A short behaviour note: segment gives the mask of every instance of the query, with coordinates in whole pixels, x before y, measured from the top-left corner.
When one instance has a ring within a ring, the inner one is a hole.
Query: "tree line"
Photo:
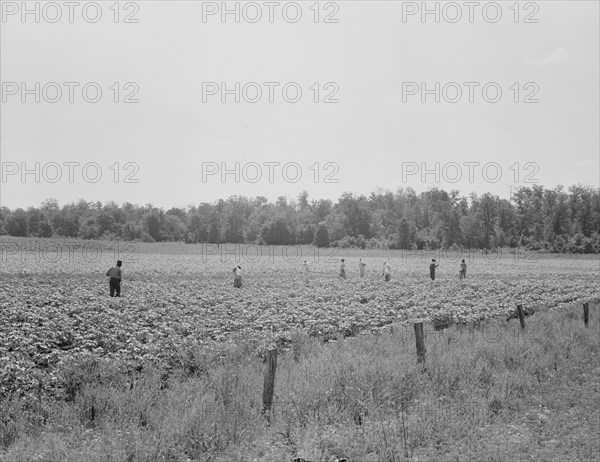
[[[148,204],[141,206],[126,202],[122,204],[79,201],[60,206],[55,199],[47,199],[38,207],[10,209],[0,208],[0,234],[27,237],[58,237],[155,242],[182,241],[189,243],[243,243],[288,245],[297,244],[312,244],[322,247],[398,248],[435,249],[456,246],[485,249],[501,247],[522,247],[553,252],[600,253],[600,188],[577,185],[565,189],[561,186],[551,189],[536,185],[517,189],[509,200],[490,194],[462,196],[455,190],[448,192],[434,188],[419,194],[410,188],[392,191],[376,190],[368,196],[345,193],[335,202],[327,199],[310,200],[306,190],[293,200],[281,196],[273,204],[263,197],[251,198],[236,196],[210,203],[205,202],[185,208],[174,207],[167,210]]]

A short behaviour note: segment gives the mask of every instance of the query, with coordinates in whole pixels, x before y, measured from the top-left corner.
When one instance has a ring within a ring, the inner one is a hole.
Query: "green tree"
[[[330,244],[329,239],[329,233],[327,228],[325,224],[321,222],[318,226],[315,234],[314,243],[317,247],[329,247]]]
[[[494,229],[497,215],[496,210],[496,204],[497,198],[489,193],[486,193],[478,199],[474,205],[481,230],[481,245],[484,249],[490,247],[494,233]]]
[[[212,244],[221,244],[220,228],[219,215],[217,212],[214,212],[211,218],[211,220],[208,235],[208,242]]]
[[[8,216],[5,224],[5,228],[8,234],[12,236],[23,237],[27,237],[29,233],[28,232],[28,215],[26,211],[21,208],[17,208],[15,211]]]
[[[38,236],[42,238],[48,238],[53,236],[54,232],[54,230],[50,222],[46,219],[45,219],[40,222],[39,227]]]
[[[265,226],[262,236],[263,241],[271,245],[288,245],[294,243],[294,237],[284,217],[278,218],[269,225]]]
[[[145,220],[147,233],[157,242],[162,240],[162,213],[158,211],[153,211],[146,216]]]
[[[398,222],[397,231],[398,238],[397,243],[397,248],[402,249],[408,249],[410,242],[410,225],[406,217],[402,217]]]
[[[344,193],[340,198],[336,207],[343,218],[343,222],[345,230],[345,234],[352,237],[356,237],[359,235],[363,235],[368,238],[371,237],[371,214],[367,200],[363,195],[355,197],[350,193]]]
[[[475,248],[479,240],[480,230],[480,223],[474,215],[469,215],[461,217],[460,221],[460,225],[464,240],[464,244],[469,248]]]

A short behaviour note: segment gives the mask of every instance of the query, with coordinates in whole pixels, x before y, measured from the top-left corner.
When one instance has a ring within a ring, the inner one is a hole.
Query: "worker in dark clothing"
[[[467,265],[464,259],[462,259],[460,270],[460,278],[461,280],[465,278],[466,278]]]
[[[435,263],[437,261],[434,259],[432,259],[432,263],[429,266],[430,272],[430,276],[432,280],[435,280],[435,267],[436,269],[439,265]]]
[[[110,268],[106,273],[106,276],[110,277],[109,285],[110,291],[110,296],[114,297],[116,291],[116,297],[120,297],[121,288],[120,285],[122,278],[122,272],[121,268],[122,264],[122,261],[118,260],[115,267]]]

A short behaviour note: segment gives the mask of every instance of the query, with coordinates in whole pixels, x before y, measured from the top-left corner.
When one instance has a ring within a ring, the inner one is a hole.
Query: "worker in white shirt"
[[[242,268],[238,265],[233,269],[234,275],[234,287],[239,288],[243,287],[242,286],[242,277],[241,272]]]
[[[362,262],[362,258],[360,259],[359,260],[359,273],[360,277],[364,277],[365,273],[365,268],[366,264]]]
[[[385,262],[383,268],[383,272],[384,278],[386,282],[390,280],[391,276],[391,268],[388,262]]]
[[[306,260],[305,259],[302,265],[302,273],[304,282],[307,283],[309,282],[309,271],[308,264]]]

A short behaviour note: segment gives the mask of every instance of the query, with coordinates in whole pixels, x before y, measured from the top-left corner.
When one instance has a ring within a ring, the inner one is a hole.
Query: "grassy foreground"
[[[263,362],[244,345],[232,346],[223,357],[193,357],[186,370],[161,371],[145,369],[122,375],[115,364],[91,360],[71,365],[68,402],[25,402],[15,397],[0,403],[0,461],[50,460],[55,461],[258,461],[291,462],[296,456],[312,461],[429,461],[600,460],[600,329],[598,305],[590,305],[590,327],[584,326],[580,305],[528,316],[525,334],[521,332],[517,321],[491,320],[476,326],[453,326],[440,332],[426,326],[426,367],[417,365],[413,327],[395,326],[380,333],[325,344],[298,331],[289,350],[279,355],[273,413],[270,424],[262,414]]]

